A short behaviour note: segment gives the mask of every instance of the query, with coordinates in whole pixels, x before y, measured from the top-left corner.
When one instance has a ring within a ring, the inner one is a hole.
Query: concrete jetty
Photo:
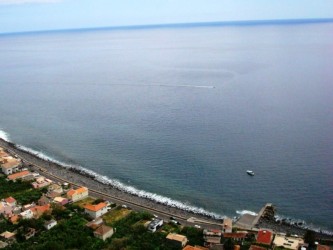
[[[235,227],[242,229],[249,230],[256,230],[256,226],[261,218],[270,216],[268,217],[274,216],[274,212],[275,210],[272,204],[273,203],[267,203],[260,211],[256,216],[254,215],[246,214],[242,215],[237,221],[236,220]]]

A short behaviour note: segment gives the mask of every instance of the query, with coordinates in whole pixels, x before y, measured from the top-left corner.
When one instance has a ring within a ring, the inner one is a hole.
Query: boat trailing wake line
[[[216,87],[212,85],[199,85],[181,84],[144,84],[137,84],[133,83],[123,84],[111,83],[106,85],[113,86],[134,86],[141,87],[139,86],[146,87],[165,87],[178,88],[176,87],[183,88],[196,88],[209,89],[213,89]]]

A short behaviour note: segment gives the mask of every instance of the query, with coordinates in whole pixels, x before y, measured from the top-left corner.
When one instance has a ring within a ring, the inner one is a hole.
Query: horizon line
[[[248,25],[269,25],[273,24],[278,25],[297,24],[314,23],[326,23],[333,22],[333,18],[304,18],[300,19],[273,19],[251,20],[245,20],[223,21],[195,22],[174,23],[154,24],[123,25],[111,26],[81,27],[83,28],[69,28],[59,29],[39,30],[20,31],[12,32],[0,32],[0,35],[14,35],[34,33],[42,33],[73,32],[78,31],[85,32],[83,31],[102,30],[118,30],[141,29],[169,28],[186,28],[191,27],[193,28],[198,27],[221,26]]]

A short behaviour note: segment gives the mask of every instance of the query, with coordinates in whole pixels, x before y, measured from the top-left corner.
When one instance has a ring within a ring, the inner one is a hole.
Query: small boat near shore
[[[251,170],[247,170],[246,173],[251,176],[254,176],[254,172]]]

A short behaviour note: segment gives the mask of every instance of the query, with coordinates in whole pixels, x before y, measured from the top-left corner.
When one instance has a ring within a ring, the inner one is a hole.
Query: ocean
[[[113,29],[97,29],[0,35],[0,136],[50,159],[90,170],[127,190],[151,197],[162,202],[173,203],[219,216],[232,216],[249,211],[257,212],[267,203],[274,203],[279,216],[305,222],[309,227],[333,231],[333,60],[333,23],[285,23],[268,23],[264,25],[194,25]],[[253,177],[246,174],[247,169],[256,172]]]

